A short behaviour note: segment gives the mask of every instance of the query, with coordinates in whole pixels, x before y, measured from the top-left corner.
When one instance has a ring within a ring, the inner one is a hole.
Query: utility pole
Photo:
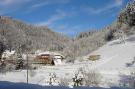
[[[26,78],[27,82],[28,85],[29,81],[29,56],[28,58],[29,50],[28,41],[28,37],[24,37],[26,38],[26,44],[27,46],[25,52],[26,52],[26,56],[27,68],[26,72],[27,70],[27,80]]]
[[[28,56],[29,52],[27,51],[29,51],[29,47],[25,48],[28,50],[26,50],[26,54],[27,58],[26,56],[27,66],[27,85],[29,82],[29,69],[28,71],[29,67],[29,57]],[[26,44],[28,47],[28,37],[25,38],[27,38],[26,40]]]
[[[73,46],[74,44],[73,49],[73,53],[74,51],[73,56],[74,59],[73,60],[75,61],[75,38],[73,38]]]
[[[29,73],[28,70],[28,51],[27,53],[27,85],[29,81],[28,80],[29,79],[28,74]]]

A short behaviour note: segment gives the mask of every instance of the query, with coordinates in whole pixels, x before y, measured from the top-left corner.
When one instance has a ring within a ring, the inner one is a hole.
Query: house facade
[[[60,54],[55,52],[50,52],[49,51],[45,52],[35,53],[37,54],[35,60],[34,58],[35,63],[39,64],[43,64],[48,65],[46,64],[53,65],[62,65],[63,63],[62,62],[64,58],[64,56]]]

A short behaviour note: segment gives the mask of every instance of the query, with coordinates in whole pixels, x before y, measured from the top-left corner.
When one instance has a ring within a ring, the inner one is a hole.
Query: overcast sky
[[[86,31],[94,29],[99,29],[104,27],[110,24],[114,21],[115,21],[121,9],[125,7],[128,2],[132,0],[0,0],[0,15],[12,16],[13,18],[18,19],[31,24],[39,25],[43,25],[47,26],[53,30],[57,32],[61,32],[69,36],[74,36],[78,33],[84,31]]]

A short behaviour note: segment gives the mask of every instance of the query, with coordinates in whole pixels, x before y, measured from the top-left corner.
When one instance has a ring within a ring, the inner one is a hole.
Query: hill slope
[[[75,45],[78,45],[78,54],[76,51],[76,55],[86,55],[91,52],[106,44],[107,42],[112,40],[115,39],[114,33],[115,33],[120,30],[122,30],[125,34],[129,36],[130,35],[131,35],[135,34],[135,0],[134,0],[126,6],[120,13],[118,17],[115,22],[108,26],[100,30],[96,31],[92,31],[80,33],[76,38],[75,43]]]
[[[70,39],[67,37],[59,33],[54,32],[47,27],[39,27],[27,24],[23,22],[16,20],[12,19],[11,17],[1,16],[0,19],[0,35],[4,37],[6,40],[8,48],[12,49],[16,49],[19,45],[23,48],[23,50],[29,49],[27,48],[34,50],[32,51],[38,50],[42,50],[40,49],[44,50],[57,51],[63,51],[63,50],[66,45],[66,44]]]
[[[98,60],[100,61],[97,61],[95,65],[96,65],[97,68],[102,69],[110,70],[111,69],[118,69],[129,68],[135,66],[135,62],[134,64],[135,58],[134,60],[135,54],[135,35],[131,36],[127,38],[125,43],[120,43],[120,40],[115,40],[108,43],[102,47],[95,51],[90,54],[96,54],[101,55],[101,59]]]

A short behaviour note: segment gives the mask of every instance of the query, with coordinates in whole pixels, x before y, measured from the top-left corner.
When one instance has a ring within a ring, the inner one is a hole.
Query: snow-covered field
[[[102,86],[115,85],[117,86],[118,82],[120,79],[120,75],[129,75],[135,66],[135,64],[133,63],[135,55],[135,36],[130,36],[132,37],[127,38],[125,43],[120,43],[120,41],[119,40],[115,40],[107,43],[107,44],[95,51],[90,54],[94,54],[101,55],[101,58],[98,60],[93,62],[91,61],[83,61],[79,63],[71,64],[67,64],[55,66],[43,66],[38,68],[38,70],[29,71],[29,83],[43,85],[47,85],[49,80],[49,73],[54,73],[56,74],[58,78],[68,78],[72,80],[73,77],[75,72],[81,67],[88,67],[89,69],[93,69],[101,73],[102,77]],[[20,82],[26,82],[26,70],[21,70],[23,71],[19,71],[9,72],[5,74],[0,74],[0,81]],[[127,64],[132,64],[129,66],[127,66]],[[84,58],[86,58],[85,56]]]

